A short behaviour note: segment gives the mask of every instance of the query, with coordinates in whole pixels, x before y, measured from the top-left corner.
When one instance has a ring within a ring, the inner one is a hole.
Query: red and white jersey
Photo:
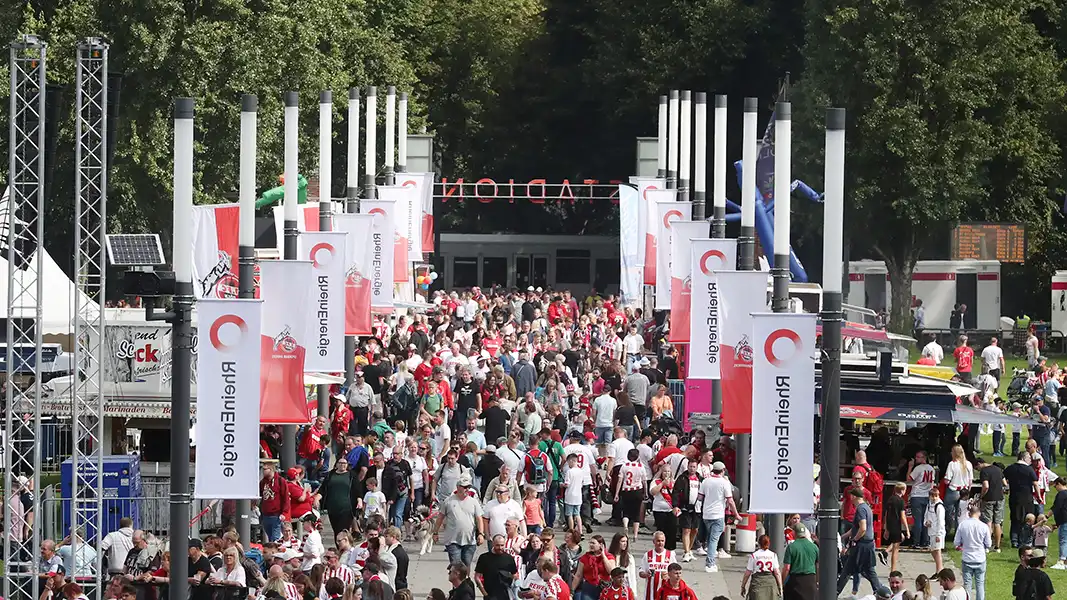
[[[613,585],[603,589],[600,594],[600,600],[635,600],[634,593],[625,583],[621,588],[615,588]]]
[[[514,557],[520,577],[522,576],[522,563],[520,555],[521,551],[528,545],[528,539],[521,535],[505,539],[504,548],[506,552]]]
[[[666,550],[659,552],[653,549],[642,554],[642,561],[639,567],[639,572],[647,573],[644,600],[653,600],[661,585],[667,578],[667,571],[669,566],[677,561],[675,551]]]
[[[527,590],[537,593],[536,600],[542,600],[550,596],[554,597],[558,600],[562,600],[569,599],[569,587],[559,575],[555,575],[547,582],[543,580],[538,572],[534,571],[529,574],[524,580],[520,586],[522,590]]]
[[[780,568],[777,554],[769,550],[758,550],[751,554],[748,560],[746,569],[753,574],[762,573],[772,573]]]
[[[356,566],[360,571],[364,568],[366,560],[369,556],[368,542],[363,542],[354,549],[355,561]]]
[[[331,578],[338,578],[347,586],[356,582],[356,578],[355,572],[350,568],[340,563],[336,568],[327,568],[323,575],[323,581],[324,583]]]
[[[300,594],[298,589],[294,583],[288,582],[284,582],[285,596],[286,600],[301,600],[302,596]]]
[[[632,491],[643,490],[645,486],[646,471],[643,465],[638,461],[626,461],[621,465],[618,477],[620,478],[622,491]]]

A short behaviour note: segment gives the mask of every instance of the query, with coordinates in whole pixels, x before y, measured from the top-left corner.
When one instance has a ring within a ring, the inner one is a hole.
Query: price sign
[[[1005,263],[1023,263],[1026,259],[1026,231],[1024,225],[1009,223],[960,223],[952,230],[952,260],[995,260]]]

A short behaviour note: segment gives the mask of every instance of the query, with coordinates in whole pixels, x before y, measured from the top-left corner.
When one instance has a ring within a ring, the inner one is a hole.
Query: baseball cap
[[[485,451],[488,453],[494,453],[497,451],[497,447],[492,444],[490,444],[485,447]]]
[[[1038,548],[1032,548],[1032,558],[1044,558],[1047,556],[1045,550]]]
[[[585,439],[592,441],[596,439],[596,437],[595,433],[591,432],[586,432],[584,435]]]
[[[202,549],[203,545],[202,540],[198,538],[190,538],[188,546],[189,548],[193,548]]]
[[[721,472],[726,470],[726,466],[720,461],[716,461],[712,463],[712,470],[715,472]]]
[[[802,536],[807,535],[808,531],[806,527],[803,523],[797,523],[792,526],[793,531],[796,536]]]
[[[530,292],[534,292],[535,290],[536,289],[532,286],[528,286],[527,291]]]
[[[583,436],[582,432],[576,431],[572,431],[567,434],[568,439],[573,440],[581,440]]]
[[[466,473],[462,473],[459,477],[456,485],[462,487],[472,487],[472,479],[470,475]]]
[[[358,377],[363,377],[364,375],[363,371],[361,370],[356,370],[355,372],[355,376]]]

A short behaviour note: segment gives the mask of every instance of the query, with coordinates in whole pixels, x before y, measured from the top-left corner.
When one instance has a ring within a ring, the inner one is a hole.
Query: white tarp
[[[43,281],[42,317],[44,334],[57,334],[73,332],[74,301],[77,290],[75,285],[46,251],[42,268],[38,268],[38,261],[35,253],[27,271],[16,271],[17,284],[22,291],[20,305],[15,310],[12,316],[16,318],[36,318],[37,288],[36,278],[39,274]],[[0,256],[0,318],[8,318],[8,300],[9,264],[4,256]],[[99,305],[81,293],[81,305],[87,309],[82,317],[94,320],[98,315]]]

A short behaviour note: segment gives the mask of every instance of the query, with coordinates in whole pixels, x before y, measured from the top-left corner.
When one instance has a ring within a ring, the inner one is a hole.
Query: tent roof
[[[43,254],[43,266],[39,267],[36,253],[31,260],[30,267],[25,271],[15,271],[16,287],[24,290],[20,304],[13,312],[12,317],[34,319],[37,314],[37,277],[42,278],[44,294],[41,300],[42,333],[47,334],[69,333],[73,331],[73,318],[75,293],[81,294],[82,305],[87,308],[85,318],[96,318],[99,312],[99,304],[79,292],[74,284],[46,251]],[[5,257],[0,256],[0,318],[9,318],[8,290],[10,265]]]

